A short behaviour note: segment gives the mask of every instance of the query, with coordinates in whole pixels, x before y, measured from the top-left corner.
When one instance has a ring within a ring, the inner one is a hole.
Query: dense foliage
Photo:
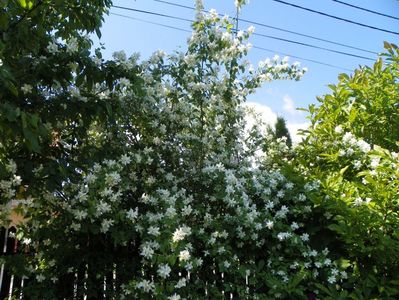
[[[324,216],[324,221],[318,225],[323,242],[334,254],[351,273],[351,279],[346,287],[355,299],[396,299],[399,294],[399,278],[397,272],[397,266],[399,262],[399,217],[398,212],[399,204],[398,141],[399,111],[398,107],[399,91],[399,51],[396,46],[386,43],[387,52],[371,67],[362,67],[350,76],[341,73],[338,85],[330,85],[332,93],[318,99],[322,104],[318,107],[313,106],[309,108],[312,124],[306,139],[299,150],[303,169],[310,177],[321,182],[321,197],[314,202]]]

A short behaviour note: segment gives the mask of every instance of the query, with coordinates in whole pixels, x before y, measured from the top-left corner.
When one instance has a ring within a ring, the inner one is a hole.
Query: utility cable
[[[332,64],[326,63],[319,61],[298,56],[292,55],[288,53],[283,53],[279,51],[274,50],[256,46],[253,46],[254,49],[260,50],[273,53],[279,53],[283,55],[302,60],[329,67],[346,71],[353,72],[353,70],[334,65]],[[111,15],[113,15],[129,19],[146,23],[156,25],[162,27],[176,30],[184,32],[191,33],[192,31],[181,28],[160,23],[146,20],[121,14],[110,12]]]
[[[399,20],[399,17],[394,16],[382,13],[368,9],[358,6],[342,1],[338,0],[331,0],[338,3],[344,5],[354,8],[371,13],[382,16],[393,19],[398,20]]]
[[[164,24],[156,22],[146,20],[139,18],[129,16],[121,14],[115,13],[110,12],[110,15],[113,15],[130,19],[146,23],[160,26],[184,32],[191,33],[192,31],[177,27]]]
[[[285,29],[251,20],[240,18],[240,21],[250,24],[255,25],[266,28],[268,28],[296,35],[320,41],[327,43],[336,45],[352,49],[369,53],[377,55],[378,54],[377,52],[364,49],[346,44],[341,43],[309,35]],[[161,0],[153,0],[156,2],[162,3],[173,6],[187,9],[191,10],[195,10],[195,8],[193,7],[175,3],[169,1]],[[210,11],[202,10],[205,12],[209,12]],[[219,13],[219,16],[223,16],[223,15]]]
[[[321,50],[329,52],[343,55],[358,58],[367,60],[371,61],[375,61],[375,59],[363,56],[345,52],[332,49],[318,46],[298,41],[283,38],[264,34],[256,33],[252,35],[276,40],[299,45],[307,47]],[[118,6],[113,6],[113,7],[126,10],[158,16],[165,17],[172,19],[181,20],[192,23],[192,20],[187,19],[179,17],[177,17],[165,14],[162,14],[154,12],[135,9],[126,7]]]
[[[124,10],[132,11],[141,13],[153,15],[169,18],[173,19],[178,20],[184,21],[192,23],[192,20],[184,18],[178,17],[160,13],[143,10],[136,9],[122,6],[112,5],[112,7],[118,8]]]
[[[252,47],[255,49],[256,49],[272,53],[278,53],[282,55],[301,60],[310,62],[321,65],[326,66],[337,69],[344,70],[349,72],[353,72],[353,70],[346,68],[334,65],[327,63],[321,62],[316,60],[305,58],[298,56],[293,55],[286,53],[262,47],[254,46]]]
[[[323,50],[334,53],[340,54],[357,58],[359,58],[371,61],[375,61],[375,59],[363,56],[350,53],[348,53],[332,49],[317,46],[297,41],[287,39],[274,36],[266,35],[265,34],[253,33],[253,35],[259,36],[267,38],[281,41],[295,44],[312,48],[317,49]]]
[[[308,8],[281,0],[270,0],[272,1],[297,8],[307,11],[331,18],[360,26],[367,28],[397,35],[399,35],[399,32],[397,32],[377,27],[354,21],[340,17],[332,15],[319,11]]]

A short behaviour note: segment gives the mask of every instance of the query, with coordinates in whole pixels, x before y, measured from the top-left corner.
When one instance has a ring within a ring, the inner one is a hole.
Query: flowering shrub
[[[123,299],[185,299],[234,297],[240,299],[305,298],[312,293],[323,293],[322,288],[337,286],[347,275],[329,257],[328,249],[316,245],[308,224],[314,218],[310,199],[317,188],[317,182],[305,182],[295,173],[289,171],[284,140],[273,142],[255,127],[246,129],[244,104],[247,96],[264,82],[279,79],[299,79],[304,73],[297,62],[289,66],[287,58],[267,59],[254,68],[244,59],[251,46],[247,40],[253,28],[235,33],[227,18],[220,18],[213,9],[208,15],[201,14],[199,2],[197,17],[186,53],[166,54],[159,50],[147,61],[139,62],[137,54],[127,58],[124,52],[115,53],[113,61],[104,61],[98,48],[91,57],[89,40],[76,29],[95,30],[100,20],[95,18],[88,28],[85,23],[77,23],[70,28],[49,27],[34,49],[23,48],[16,61],[26,61],[30,71],[20,75],[18,89],[10,78],[4,82],[9,87],[4,91],[13,99],[2,106],[1,129],[10,121],[12,130],[3,137],[2,160],[15,155],[17,167],[11,172],[21,175],[23,181],[10,186],[24,185],[23,196],[32,198],[31,202],[20,207],[27,218],[26,224],[20,226],[17,236],[22,243],[19,254],[6,259],[15,273],[28,279],[24,286],[24,294],[33,299],[75,298],[86,295],[91,299],[113,296]],[[5,51],[2,74],[19,74],[11,63],[14,53]],[[38,3],[38,7],[14,8],[18,11],[26,9],[26,23],[45,7]],[[84,1],[80,3],[99,11],[111,3],[105,2],[92,6]],[[267,153],[265,158],[259,152],[263,148]],[[25,255],[29,247],[31,255]]]
[[[399,260],[398,217],[398,177],[397,166],[398,162],[397,145],[398,137],[396,128],[399,121],[397,106],[398,88],[398,67],[399,51],[395,45],[386,44],[388,51],[385,55],[386,63],[380,58],[372,68],[362,67],[351,76],[341,75],[337,86],[331,86],[332,94],[320,98],[321,104],[320,108],[310,107],[312,125],[304,142],[299,149],[302,172],[310,179],[319,180],[321,184],[321,196],[313,199],[323,219],[315,225],[323,239],[323,245],[328,246],[334,256],[338,258],[351,276],[344,288],[350,293],[353,299],[372,299],[376,298],[393,299],[399,295],[398,276],[395,267]]]

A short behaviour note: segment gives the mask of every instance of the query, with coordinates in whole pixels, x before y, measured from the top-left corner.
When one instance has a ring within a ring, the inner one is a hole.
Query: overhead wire
[[[283,53],[283,52],[257,46],[253,46],[253,48],[258,50],[265,51],[271,53],[276,53],[305,61],[311,62],[317,64],[333,68],[346,71],[353,72],[353,70],[346,68],[327,63],[316,60],[298,56],[292,55],[288,53]],[[143,19],[125,15],[117,13],[110,12],[110,15],[113,15],[133,20],[142,22],[159,26],[184,32],[191,33],[192,31],[178,27],[174,26],[167,25],[162,23],[155,22]]]
[[[286,5],[290,6],[307,11],[314,13],[331,18],[342,21],[360,26],[371,29],[379,31],[396,35],[399,35],[399,32],[397,32],[389,30],[374,26],[362,23],[347,19],[337,16],[332,15],[316,10],[308,8],[288,2],[280,0],[270,0],[272,1]]]
[[[333,1],[340,4],[357,9],[368,12],[374,14],[382,16],[393,19],[398,20],[399,20],[399,17],[394,16],[379,12],[373,10],[367,9],[363,7],[357,6],[343,1],[337,0],[331,0]]]
[[[377,52],[364,49],[346,44],[337,42],[306,34],[300,33],[295,31],[289,30],[282,28],[255,21],[242,18],[240,18],[240,21],[250,24],[266,28],[273,29],[279,31],[288,33],[308,38],[343,47],[356,50],[365,52],[377,55],[378,54]],[[191,10],[195,10],[195,8],[190,6],[180,4],[164,0],[153,0],[153,1],[173,6],[187,9]],[[204,12],[208,12],[209,11],[203,10]],[[218,15],[222,16],[222,14]]]
[[[160,23],[151,21],[125,15],[121,14],[115,13],[110,12],[111,15],[113,15],[126,18],[150,24],[161,26],[163,27],[172,29],[188,33],[192,33],[190,32],[192,31],[181,28],[173,26]]]
[[[192,20],[184,18],[178,17],[160,13],[143,10],[126,7],[122,6],[112,5],[112,7],[124,10],[132,11],[141,13],[153,15],[169,18],[173,19],[178,20],[189,22],[190,22],[191,24]]]
[[[336,50],[311,44],[293,40],[270,35],[263,34],[257,33],[253,33],[254,36],[259,36],[265,38],[282,41],[288,43],[295,44],[307,47],[321,50],[329,52],[343,55],[362,59],[370,61],[374,61],[375,59],[351,53]],[[180,20],[192,23],[192,20],[187,19],[185,18],[177,17],[165,14],[158,13],[149,11],[136,9],[120,6],[112,6],[119,9],[121,9],[131,11],[153,15],[157,16],[166,17],[172,19]]]

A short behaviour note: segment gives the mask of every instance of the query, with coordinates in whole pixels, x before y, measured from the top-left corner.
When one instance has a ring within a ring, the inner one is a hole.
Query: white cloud
[[[271,108],[265,105],[258,103],[252,102],[248,102],[243,105],[248,108],[253,109],[256,114],[259,114],[260,119],[267,124],[274,128],[275,124],[277,120],[277,113],[273,112]],[[288,120],[286,124],[291,136],[293,143],[296,144],[301,141],[303,137],[297,133],[299,129],[305,129],[309,127],[310,123],[308,122],[295,123]],[[255,120],[252,116],[247,116],[246,119],[249,128],[255,124]]]
[[[296,110],[294,103],[294,102],[290,96],[289,95],[285,95],[283,98],[284,105],[283,106],[283,110],[292,115],[300,114],[300,111]]]
[[[310,126],[310,122],[296,123],[287,122],[287,127],[290,133],[293,143],[295,144],[299,143],[302,139],[303,138],[302,136],[298,134],[298,130],[302,129],[306,129]]]
[[[273,126],[274,126],[277,120],[277,114],[273,112],[271,108],[265,105],[258,103],[252,102],[248,102],[243,105],[248,108],[253,109],[256,114],[259,114],[261,120],[267,124]],[[249,126],[250,127],[254,125],[255,121],[251,116],[247,116],[247,122]]]

